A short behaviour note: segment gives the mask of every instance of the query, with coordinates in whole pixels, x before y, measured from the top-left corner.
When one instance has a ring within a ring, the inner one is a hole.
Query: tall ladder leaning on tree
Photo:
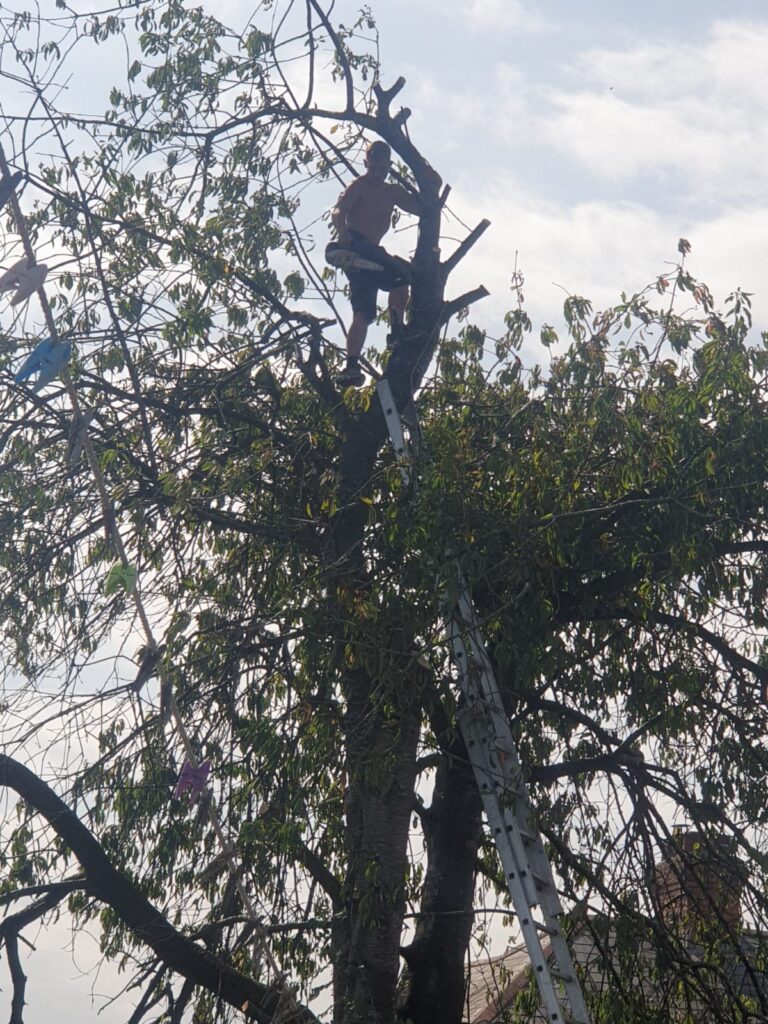
[[[479,622],[466,581],[457,566],[458,596],[445,601],[445,624],[464,702],[456,717],[464,741],[527,950],[548,1024],[591,1024],[570,950],[561,926],[563,910],[524,779],[522,767],[490,659],[482,639]],[[379,402],[404,483],[409,483],[408,454],[402,423],[389,382],[384,377],[376,383]],[[550,953],[544,949],[548,940]]]
[[[253,932],[254,961],[265,960],[274,977],[273,985],[279,993],[271,1024],[286,1024],[299,1018],[295,996],[270,948],[268,936],[244,884],[234,845],[227,837],[211,791],[203,777],[200,788],[206,792],[208,816],[225,860],[228,872],[242,901],[245,917]],[[58,374],[63,382],[72,406],[73,418],[73,434],[78,435],[98,491],[106,530],[122,570],[130,570],[131,564],[117,524],[114,503],[110,495],[92,442],[88,433],[88,417],[84,415],[74,383],[66,366]],[[188,763],[195,770],[201,765],[191,736],[186,727],[173,691],[168,666],[160,656],[161,648],[152,628],[138,585],[128,588],[146,641],[146,650],[156,661],[155,671],[161,683],[161,705],[166,704],[168,714],[176,729]],[[9,200],[18,234],[23,246],[28,268],[36,265],[35,253],[17,196],[12,191]],[[50,338],[54,347],[63,345],[42,283],[37,290]],[[3,148],[0,144],[0,173],[3,181],[9,181],[12,175]],[[239,1008],[250,1017],[259,1008],[246,1003]]]

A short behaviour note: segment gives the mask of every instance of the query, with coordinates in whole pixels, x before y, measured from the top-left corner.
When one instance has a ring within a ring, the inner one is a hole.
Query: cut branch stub
[[[490,225],[490,221],[484,218],[458,246],[454,252],[443,262],[442,268],[445,279],[474,245]]]
[[[379,83],[374,84],[373,88],[378,102],[378,116],[384,118],[389,117],[389,107],[392,100],[402,89],[406,85],[406,80],[401,75],[389,89],[384,90]]]
[[[444,324],[456,313],[460,310],[489,295],[489,292],[482,284],[476,288],[461,295],[445,304],[441,320]]]

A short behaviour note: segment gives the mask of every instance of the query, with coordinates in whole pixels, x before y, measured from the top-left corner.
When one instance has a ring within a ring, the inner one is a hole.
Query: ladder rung
[[[550,967],[550,974],[555,980],[563,982],[564,984],[568,984],[574,980],[574,976],[571,974],[564,974],[554,967]]]
[[[449,616],[449,635],[466,703],[458,713],[458,720],[485,808],[487,819],[507,877],[507,882],[539,988],[544,1019],[553,1024],[591,1024],[569,949],[558,920],[562,912],[556,883],[527,789],[518,754],[491,665],[480,637],[479,626],[466,586],[457,602],[457,609]],[[550,940],[554,963],[550,965],[544,944],[545,936]],[[533,916],[533,908],[539,908],[537,915],[543,922]]]

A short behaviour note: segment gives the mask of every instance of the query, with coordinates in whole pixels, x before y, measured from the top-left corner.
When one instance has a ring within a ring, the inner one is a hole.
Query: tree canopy
[[[24,233],[50,270],[46,286],[53,328],[74,347],[67,377],[38,392],[13,378],[22,358],[47,331],[37,303],[4,313],[0,366],[0,633],[5,688],[0,780],[18,812],[1,834],[0,933],[12,980],[12,1022],[21,1022],[27,990],[17,942],[29,924],[59,913],[99,927],[104,955],[127,969],[138,1006],[131,1021],[209,1021],[460,1022],[468,949],[484,937],[480,906],[509,907],[456,719],[457,693],[442,608],[462,572],[472,592],[565,903],[621,924],[626,957],[641,937],[655,945],[690,998],[709,999],[718,1021],[768,1014],[758,994],[737,992],[716,957],[705,972],[661,911],[650,873],[676,818],[735,843],[748,872],[743,904],[750,928],[766,929],[767,844],[765,598],[768,579],[766,348],[751,336],[749,296],[735,292],[721,309],[690,272],[683,241],[676,266],[645,289],[600,312],[576,295],[565,301],[568,344],[541,332],[553,355],[546,370],[523,367],[518,351],[530,329],[519,275],[504,324],[478,326],[474,305],[485,289],[458,295],[449,276],[484,231],[482,223],[457,248],[440,235],[449,196],[408,131],[407,86],[379,66],[372,14],[343,26],[321,2],[263,2],[239,31],[177,0],[81,15],[62,9],[49,19],[2,12],[3,147],[8,165],[25,171],[21,224],[12,204],[4,210],[6,265],[21,257]],[[414,279],[407,324],[392,353],[367,352],[411,426],[407,481],[390,446],[376,391],[337,388],[346,310],[342,279],[323,266],[324,214],[374,137],[391,144],[397,177],[422,203],[413,238]],[[92,95],[70,110],[64,83],[101,53],[129,55],[102,113]],[[658,1019],[626,970],[592,1006],[595,1021]],[[196,809],[173,791],[188,754],[179,720],[195,761],[211,763],[211,787]],[[728,928],[732,959],[744,958],[737,929]]]

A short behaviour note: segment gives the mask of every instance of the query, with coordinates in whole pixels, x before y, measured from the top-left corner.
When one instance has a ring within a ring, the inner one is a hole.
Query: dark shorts
[[[351,232],[350,247],[361,255],[381,265],[381,270],[375,271],[370,270],[348,269],[344,271],[350,283],[350,300],[353,312],[361,314],[368,323],[373,323],[377,314],[377,295],[379,290],[389,291],[411,282],[411,265],[404,260],[387,253],[383,247],[374,245],[363,236],[356,232]]]

